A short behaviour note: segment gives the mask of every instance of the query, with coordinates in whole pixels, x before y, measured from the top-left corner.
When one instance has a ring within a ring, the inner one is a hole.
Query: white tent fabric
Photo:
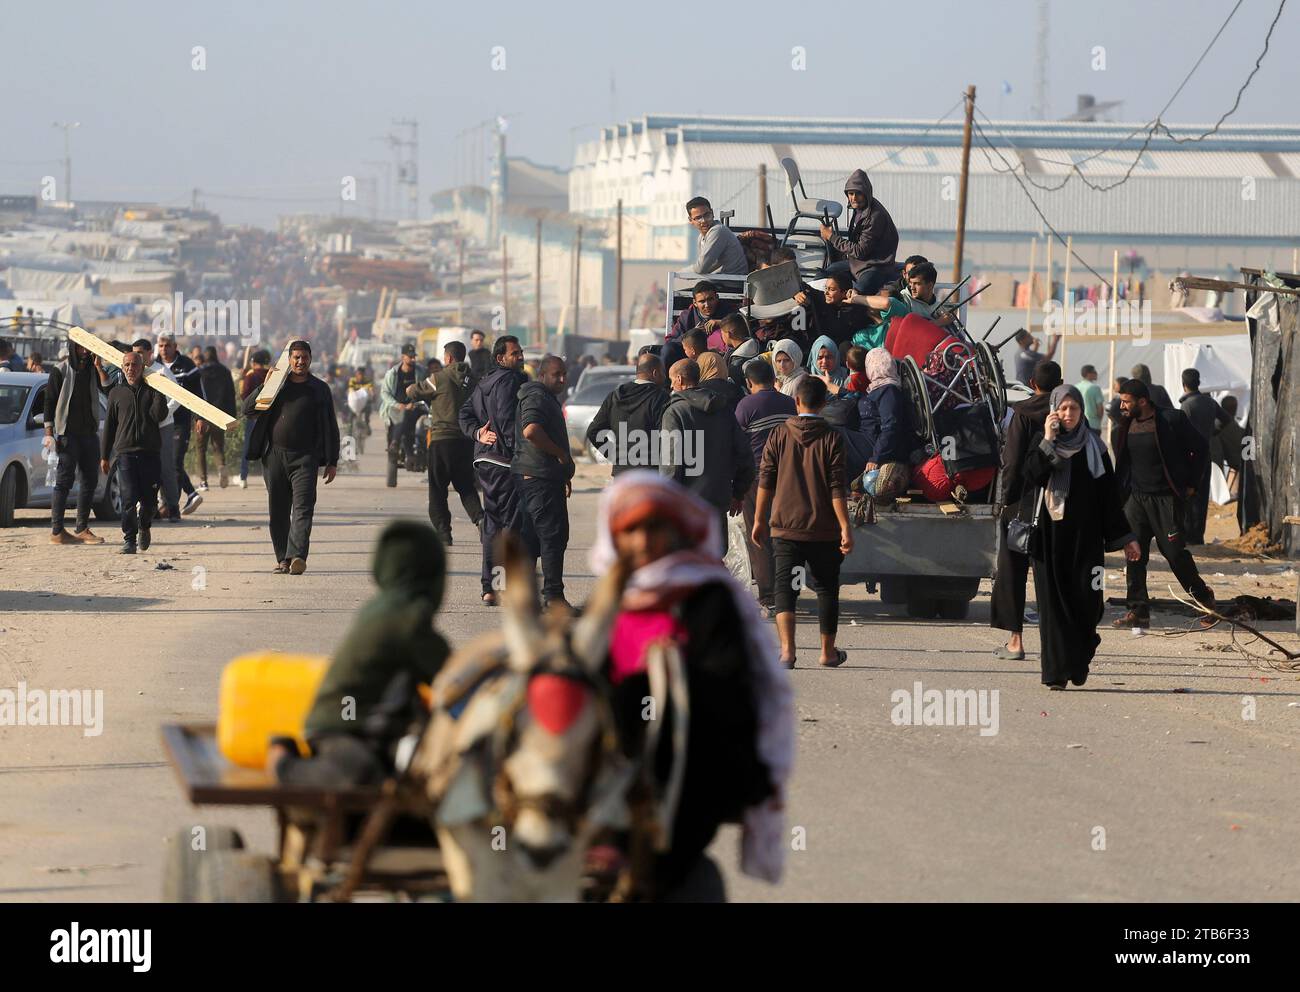
[[[1181,374],[1184,369],[1195,368],[1201,373],[1201,390],[1219,399],[1230,392],[1238,398],[1238,417],[1243,423],[1249,411],[1252,364],[1252,354],[1249,336],[1244,327],[1240,335],[1187,338],[1181,342],[1166,344],[1164,356],[1164,375],[1171,397],[1176,400],[1181,391]],[[1228,498],[1227,483],[1223,473],[1216,468],[1211,475],[1211,498],[1222,505]]]

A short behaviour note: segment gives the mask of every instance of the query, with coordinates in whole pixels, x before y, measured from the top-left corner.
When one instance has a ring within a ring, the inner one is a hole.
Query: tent
[[[1239,404],[1238,419],[1247,418],[1250,408],[1252,365],[1251,343],[1246,327],[1242,325],[1240,334],[1188,338],[1182,341],[1166,344],[1164,350],[1164,381],[1171,396],[1176,401],[1181,392],[1181,375],[1184,369],[1194,368],[1201,373],[1201,390],[1213,396],[1217,400],[1230,393],[1236,396]],[[1229,498],[1226,477],[1216,466],[1211,475],[1211,498],[1222,505]]]

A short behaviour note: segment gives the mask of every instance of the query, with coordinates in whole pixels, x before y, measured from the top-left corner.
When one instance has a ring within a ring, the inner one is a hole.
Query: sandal
[[[495,593],[490,592],[482,593],[482,602],[484,606],[491,607],[497,606],[497,599]]]
[[[1005,645],[1000,645],[993,653],[994,657],[999,659],[1016,661],[1017,660],[1024,660],[1025,656],[1023,649],[1019,651],[1013,652]]]
[[[819,663],[822,667],[831,668],[840,667],[847,659],[847,654],[846,650],[836,648],[836,657],[832,660],[820,660]]]
[[[780,659],[780,664],[788,670],[793,670],[796,665],[796,659],[792,658],[788,659]]]

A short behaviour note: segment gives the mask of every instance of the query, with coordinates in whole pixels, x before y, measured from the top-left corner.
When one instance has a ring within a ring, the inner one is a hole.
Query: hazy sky
[[[973,82],[983,111],[993,117],[1026,118],[1032,101],[1036,6],[1032,0],[802,5],[771,0],[643,3],[435,2],[235,0],[201,3],[66,0],[58,5],[2,0],[5,37],[0,193],[33,193],[44,174],[62,180],[62,134],[51,122],[80,121],[73,135],[73,189],[77,199],[140,199],[184,203],[195,186],[226,220],[271,223],[279,212],[338,209],[341,176],[380,176],[372,161],[393,159],[381,137],[398,116],[419,120],[421,198],[458,180],[457,133],[499,114],[510,114],[509,152],[567,167],[574,141],[592,137],[594,126],[649,112],[939,118]],[[1091,1],[1051,4],[1049,83],[1051,117],[1073,112],[1077,92],[1126,101],[1117,119],[1146,121],[1164,104],[1233,6],[1234,0]],[[1232,23],[1165,118],[1175,123],[1214,120],[1227,109],[1258,53],[1278,0],[1245,0]],[[1232,122],[1296,123],[1300,118],[1300,2],[1284,11],[1269,54]],[[791,48],[806,48],[807,71],[791,70]],[[1094,46],[1105,46],[1105,71],[1092,69]],[[494,45],[505,50],[505,71],[492,71]],[[192,69],[194,46],[205,47],[206,69]]]

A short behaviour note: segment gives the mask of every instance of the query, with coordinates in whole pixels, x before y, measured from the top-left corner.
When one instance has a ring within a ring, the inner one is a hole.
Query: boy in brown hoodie
[[[853,537],[846,504],[847,485],[843,439],[820,414],[827,400],[827,387],[822,380],[807,375],[795,389],[797,415],[771,431],[759,470],[757,503],[751,539],[760,547],[770,528],[775,564],[774,592],[782,661],[788,669],[795,667],[795,601],[804,582],[794,582],[794,568],[806,565],[816,582],[821,648],[820,665],[834,668],[846,661],[846,653],[835,645],[838,622],[839,571],[842,560],[853,548]]]

